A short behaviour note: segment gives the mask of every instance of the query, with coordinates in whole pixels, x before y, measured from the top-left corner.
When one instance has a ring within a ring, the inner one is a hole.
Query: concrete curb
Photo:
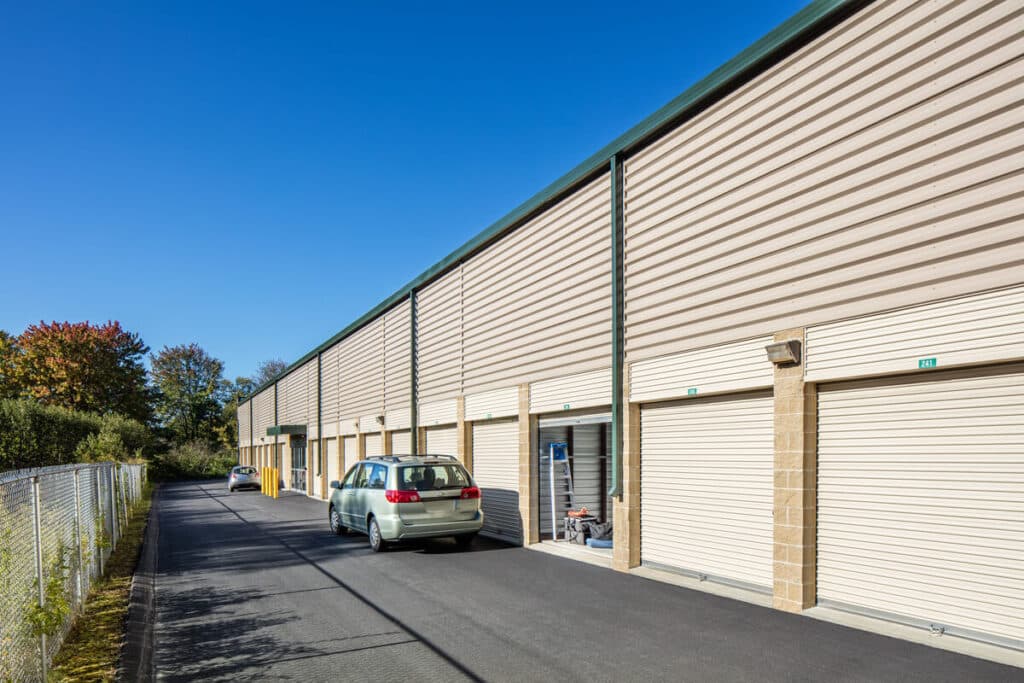
[[[139,561],[132,580],[124,641],[122,645],[116,676],[116,681],[153,681],[155,677],[153,654],[154,626],[156,607],[156,588],[157,548],[159,536],[158,506],[160,487],[154,489]]]

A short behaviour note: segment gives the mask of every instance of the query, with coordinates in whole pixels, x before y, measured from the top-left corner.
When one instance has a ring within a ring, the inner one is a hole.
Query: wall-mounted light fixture
[[[383,425],[385,422],[385,416],[381,415],[379,415],[375,418],[377,423]]]
[[[788,340],[770,344],[765,347],[768,355],[768,359],[775,365],[790,364],[798,364],[800,361],[800,355],[801,345],[799,340]]]

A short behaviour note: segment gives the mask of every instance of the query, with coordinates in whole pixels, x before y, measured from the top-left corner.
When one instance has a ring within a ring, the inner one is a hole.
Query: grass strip
[[[132,508],[129,521],[117,546],[104,566],[106,574],[95,581],[84,606],[51,666],[50,681],[115,681],[116,670],[126,627],[132,578],[138,563],[152,498],[152,486],[147,484],[141,497]]]

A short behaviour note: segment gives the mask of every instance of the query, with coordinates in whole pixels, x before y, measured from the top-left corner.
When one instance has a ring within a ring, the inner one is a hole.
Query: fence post
[[[109,482],[108,493],[110,508],[111,520],[111,552],[117,544],[118,530],[118,517],[117,504],[115,490],[115,485],[114,466],[108,467],[108,476]]]
[[[125,527],[128,524],[129,508],[127,504],[127,499],[126,490],[127,478],[125,469],[120,465],[117,465],[119,484],[120,482],[120,487]]]
[[[97,566],[98,572],[97,576],[102,576],[103,572],[103,556],[101,531],[105,531],[105,519],[104,521],[103,530],[94,528],[93,535],[94,540],[93,547],[93,551],[97,557]],[[91,467],[94,477],[95,501],[95,513],[97,518],[102,518],[102,501],[100,481],[100,468],[96,466]],[[90,520],[95,528],[96,519]]]
[[[38,601],[40,608],[45,607],[45,596],[43,572],[43,556],[41,532],[41,515],[39,481],[37,476],[31,478],[32,484],[33,518],[34,524],[34,542],[36,573],[38,592]],[[42,677],[43,682],[48,679],[46,650],[47,646],[45,632],[40,637],[40,658]]]
[[[76,467],[74,475],[75,511],[74,510],[75,528],[75,540],[77,557],[76,574],[76,596],[79,607],[84,602],[82,573],[83,567],[81,524],[81,504],[80,481],[80,470]]]

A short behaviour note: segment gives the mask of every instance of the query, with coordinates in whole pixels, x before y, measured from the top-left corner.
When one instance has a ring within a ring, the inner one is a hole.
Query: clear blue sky
[[[32,321],[118,319],[153,348],[195,341],[225,362],[228,376],[251,374],[260,360],[276,357],[292,362],[807,4],[797,0],[719,0],[715,2],[550,3],[163,2],[85,3],[7,2],[0,20],[0,328],[18,334]]]

